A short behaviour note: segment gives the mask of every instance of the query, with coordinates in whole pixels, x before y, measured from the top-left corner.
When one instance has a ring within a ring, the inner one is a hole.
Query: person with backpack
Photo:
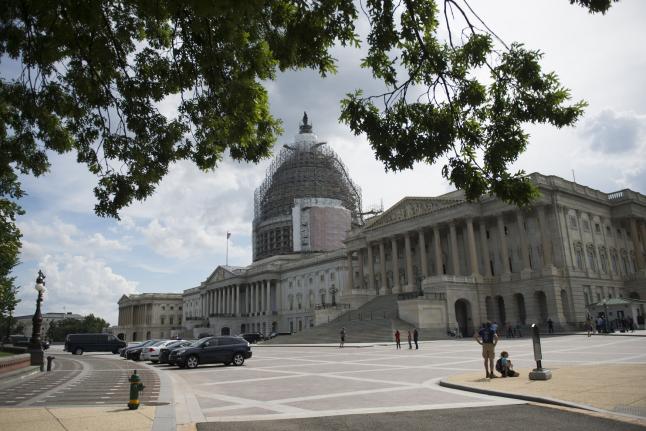
[[[482,347],[482,356],[484,360],[484,365],[486,373],[486,378],[495,378],[497,377],[494,372],[495,346],[498,341],[498,337],[489,320],[480,330],[478,333],[474,334],[474,338]]]
[[[513,365],[509,357],[508,352],[502,350],[501,356],[496,362],[495,369],[500,373],[503,378],[508,377],[518,377],[519,373],[513,370]]]

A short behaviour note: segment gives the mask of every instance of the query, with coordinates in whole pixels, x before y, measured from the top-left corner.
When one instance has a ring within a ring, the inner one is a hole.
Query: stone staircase
[[[349,311],[331,322],[303,330],[290,336],[280,336],[266,342],[264,344],[307,344],[336,343],[340,341],[339,333],[343,327],[346,331],[346,343],[361,342],[394,342],[394,330],[399,329],[402,334],[402,342],[406,340],[406,330],[413,326],[397,317],[397,295],[385,295],[376,297],[358,309]]]

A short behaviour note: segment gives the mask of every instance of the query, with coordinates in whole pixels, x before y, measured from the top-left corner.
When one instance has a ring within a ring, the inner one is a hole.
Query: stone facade
[[[425,299],[412,311],[410,304],[401,304],[412,324],[445,333],[446,329],[458,327],[464,335],[470,335],[485,319],[514,325],[545,322],[549,316],[559,328],[574,328],[582,325],[586,316],[586,305],[601,299],[631,295],[642,298],[646,296],[646,196],[629,190],[607,194],[557,177],[531,174],[532,181],[540,188],[541,196],[530,208],[519,209],[491,197],[472,203],[467,202],[459,191],[433,198],[405,198],[382,214],[371,219],[362,227],[352,231],[346,241],[348,262],[353,267],[348,276],[352,294],[369,294],[419,292]],[[444,314],[428,315],[444,302]]]
[[[275,256],[256,262],[245,268],[220,266],[198,287],[184,291],[184,313],[187,331],[186,336],[198,337],[207,334],[220,335],[259,332],[266,334],[273,332],[297,332],[315,324],[318,314],[340,312],[349,306],[340,304],[335,305],[340,292],[345,286],[347,276],[345,254],[341,251],[327,253]],[[194,304],[201,304],[197,309]]]
[[[181,335],[183,331],[183,295],[179,293],[146,293],[133,295],[123,295],[118,302],[119,308],[118,324],[113,333],[126,341],[140,341],[153,338],[173,338]]]

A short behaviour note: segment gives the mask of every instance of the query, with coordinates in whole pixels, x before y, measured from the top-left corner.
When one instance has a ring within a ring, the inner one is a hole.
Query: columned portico
[[[508,250],[507,239],[506,237],[507,235],[506,229],[504,223],[503,215],[499,214],[497,217],[497,227],[500,244],[501,264],[502,273],[508,276],[510,273],[510,267]]]
[[[480,238],[483,260],[483,268],[484,270],[483,275],[487,277],[493,276],[492,272],[492,268],[490,255],[488,242],[487,237],[487,229],[485,220],[480,220],[479,224]]]
[[[479,275],[477,255],[476,249],[475,236],[473,228],[473,221],[470,217],[466,221],[467,233],[467,237],[469,257],[470,271],[471,275]]]
[[[386,293],[387,289],[386,266],[385,257],[385,253],[384,240],[379,241],[380,266],[380,282],[381,284],[379,288],[379,293],[384,294]]]
[[[451,221],[449,225],[451,246],[452,270],[454,275],[460,275],[460,270],[458,250],[457,235],[455,222]]]
[[[406,263],[406,280],[407,286],[406,291],[410,292],[414,290],[414,284],[415,282],[413,272],[413,268],[411,247],[411,243],[410,236],[409,232],[406,232],[404,236],[405,251]]]
[[[433,235],[434,249],[435,259],[436,275],[444,275],[443,266],[443,258],[442,256],[441,241],[439,225],[438,227],[437,225],[433,227]]]
[[[391,241],[391,257],[392,261],[393,283],[393,293],[401,293],[400,277],[399,262],[398,251],[397,238],[392,236]]]
[[[369,284],[368,289],[369,293],[374,293],[375,284],[374,263],[373,248],[373,244],[369,243],[367,248],[368,264],[368,278]]]
[[[420,254],[420,261],[421,265],[420,266],[422,275],[425,279],[429,274],[428,267],[428,263],[426,250],[426,246],[424,230],[420,229],[418,232],[418,246]]]

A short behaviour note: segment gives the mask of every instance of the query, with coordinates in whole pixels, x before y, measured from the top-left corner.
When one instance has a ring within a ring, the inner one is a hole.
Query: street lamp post
[[[43,294],[45,290],[45,276],[40,269],[39,271],[35,286],[38,293],[36,311],[32,319],[33,327],[30,347],[29,352],[31,356],[31,365],[36,365],[40,366],[42,372],[44,365],[44,353],[42,348],[41,337],[42,316],[41,311],[41,303],[43,300]]]

